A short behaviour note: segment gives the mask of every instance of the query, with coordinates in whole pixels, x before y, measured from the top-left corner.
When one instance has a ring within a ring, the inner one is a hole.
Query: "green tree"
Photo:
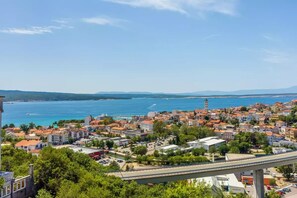
[[[102,140],[101,139],[98,143],[98,147],[102,149],[104,149],[105,145],[105,142]]]
[[[244,106],[243,105],[240,109],[240,111],[244,112],[248,111],[248,108]]]
[[[168,134],[166,133],[167,131],[165,127],[166,125],[164,122],[160,121],[155,121],[153,125],[153,129],[154,133],[158,134],[160,136],[164,137]]]
[[[25,124],[21,124],[20,127],[20,129],[26,133],[27,135],[30,129],[29,126]]]
[[[281,196],[273,189],[265,193],[265,198],[281,198]]]
[[[209,153],[213,154],[217,152],[217,150],[215,146],[211,146],[209,149]]]
[[[185,184],[185,182],[176,182],[169,187],[171,188],[166,189],[164,193],[164,198],[208,198],[212,198],[212,192],[209,186],[204,183],[200,183],[194,182],[189,184]]]
[[[109,150],[114,146],[114,142],[109,140],[106,141],[106,146],[107,146]]]
[[[294,172],[293,169],[292,165],[286,165],[278,167],[279,172],[283,174],[283,175],[288,181],[292,179],[293,177]]]
[[[229,147],[225,144],[221,145],[218,149],[218,151],[222,156],[226,156],[224,155],[229,152]]]
[[[147,147],[143,146],[138,146],[134,148],[134,153],[137,155],[141,155],[142,156],[146,154],[147,152]]]
[[[233,153],[240,153],[240,151],[238,147],[233,147],[235,146],[231,147],[230,146],[230,151],[228,152]]]
[[[203,156],[205,154],[206,150],[203,148],[195,148],[192,150],[192,154],[195,156]]]
[[[154,157],[157,157],[155,158],[160,157],[160,154],[158,150],[155,150],[154,153]]]
[[[35,125],[33,122],[29,123],[29,127],[28,125],[29,129],[33,129],[36,128],[36,125]]]
[[[40,189],[37,194],[36,198],[53,198],[53,196],[49,193],[51,192],[49,192],[44,189]]]
[[[103,120],[103,124],[106,125],[108,125],[114,123],[114,119],[111,117],[105,117]]]
[[[0,177],[0,188],[3,188],[3,186],[5,183],[5,179],[2,177]]]
[[[247,153],[251,147],[251,146],[252,145],[247,142],[241,142],[239,145],[240,154],[241,153]]]
[[[266,155],[273,154],[273,151],[271,146],[267,146],[269,147],[265,147],[264,150],[266,154]]]

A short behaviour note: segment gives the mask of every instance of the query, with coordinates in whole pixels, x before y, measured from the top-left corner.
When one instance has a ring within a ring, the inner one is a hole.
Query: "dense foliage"
[[[228,153],[226,152],[235,153],[249,153],[249,152],[252,147],[261,148],[265,149],[268,155],[270,153],[270,149],[266,147],[268,147],[268,141],[265,133],[261,133],[255,132],[256,133],[246,132],[241,132],[236,135],[234,140],[233,140],[228,143],[228,147],[225,146],[221,146],[219,149],[220,153],[223,154]]]
[[[36,162],[37,158],[37,157],[27,153],[28,152],[22,151],[24,150],[15,149],[11,146],[6,146],[2,147],[2,170],[14,172],[14,175],[17,176],[24,176],[28,175],[29,168],[29,164],[32,164]]]
[[[186,142],[211,136],[214,136],[215,134],[213,130],[207,127],[190,126],[184,125],[175,124],[169,129],[166,128],[166,123],[165,123],[161,121],[155,121],[153,127],[154,134],[149,136],[149,139],[156,139],[160,137],[162,138],[167,137],[170,135],[174,135],[176,137],[175,138],[171,143],[179,145],[183,145],[187,143]]]

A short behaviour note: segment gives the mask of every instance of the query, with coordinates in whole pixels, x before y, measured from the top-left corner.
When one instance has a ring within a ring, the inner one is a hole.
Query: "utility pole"
[[[2,143],[2,113],[4,112],[3,107],[3,98],[5,97],[1,96],[0,97],[0,170],[1,172],[2,164],[2,160],[1,156],[2,152],[2,145],[1,147]]]

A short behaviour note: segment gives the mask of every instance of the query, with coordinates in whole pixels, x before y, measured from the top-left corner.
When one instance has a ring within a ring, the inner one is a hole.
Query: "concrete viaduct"
[[[131,181],[133,180],[140,184],[155,183],[163,183],[172,181],[183,180],[198,178],[202,177],[220,175],[246,171],[253,170],[255,193],[255,198],[264,198],[264,178],[263,169],[285,165],[297,163],[297,152],[296,151],[275,155],[271,155],[262,157],[247,159],[232,161],[213,163],[198,165],[180,166],[161,168],[145,170],[122,172],[109,173],[108,175],[112,175],[120,178],[127,181]]]

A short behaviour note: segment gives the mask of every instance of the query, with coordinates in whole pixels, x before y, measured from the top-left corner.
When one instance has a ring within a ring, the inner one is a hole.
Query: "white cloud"
[[[0,32],[10,34],[15,34],[32,35],[38,35],[48,33],[52,33],[54,29],[59,29],[59,27],[55,26],[31,26],[33,27],[25,28],[8,28],[0,30]]]
[[[82,21],[86,23],[98,25],[100,25],[105,26],[103,25],[115,26],[119,27],[121,23],[125,21],[126,20],[112,18],[105,16],[101,16],[99,17],[83,18]]]
[[[60,19],[58,20],[57,20],[52,21],[56,23],[59,25],[43,26],[34,26],[28,27],[14,28],[10,28],[0,29],[0,33],[14,34],[27,35],[38,35],[52,33],[54,32],[54,30],[69,28],[73,28],[73,27],[68,25],[68,21],[66,19],[60,20]]]
[[[264,49],[263,52],[264,52],[264,56],[263,60],[266,62],[270,63],[279,64],[288,62],[290,59],[290,55],[287,53],[279,51],[273,50]]]
[[[173,11],[185,14],[189,14],[193,12],[197,12],[200,14],[206,12],[211,12],[223,14],[228,15],[235,15],[237,14],[236,9],[236,7],[238,0],[104,0],[109,2],[127,5],[134,7],[144,7],[151,8],[159,10],[164,10]]]

